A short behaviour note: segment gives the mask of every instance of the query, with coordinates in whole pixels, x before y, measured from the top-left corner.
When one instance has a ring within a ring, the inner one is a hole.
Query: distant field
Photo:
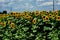
[[[12,12],[8,13],[5,11],[1,13],[0,14],[0,40],[59,40],[60,38],[60,10],[55,10],[57,11],[37,11],[31,12],[27,11],[21,12]]]

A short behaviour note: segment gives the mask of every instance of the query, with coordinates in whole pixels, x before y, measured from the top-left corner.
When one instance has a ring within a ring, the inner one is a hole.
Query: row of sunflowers
[[[60,10],[55,10],[57,11],[47,11],[49,12],[45,11],[39,11],[31,12],[27,11],[21,12],[13,12],[6,14],[0,14],[0,40],[59,40],[60,36]]]

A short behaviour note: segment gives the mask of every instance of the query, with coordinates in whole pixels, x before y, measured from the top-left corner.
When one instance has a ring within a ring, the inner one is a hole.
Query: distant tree
[[[1,11],[0,14],[3,14]]]
[[[7,14],[7,11],[5,10],[4,9],[3,14]]]

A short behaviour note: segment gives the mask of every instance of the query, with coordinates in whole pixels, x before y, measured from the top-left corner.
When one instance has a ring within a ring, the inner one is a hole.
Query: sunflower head
[[[25,13],[22,13],[23,18],[25,15]]]
[[[14,28],[15,28],[15,24],[13,23],[11,23],[11,27]]]
[[[35,17],[32,21],[33,24],[36,24],[37,23],[37,19]]]
[[[37,11],[33,14],[36,16],[40,15],[39,11]]]
[[[54,11],[57,13],[60,11],[58,10]]]
[[[44,21],[46,16],[44,15],[43,15],[42,18]]]
[[[33,18],[31,15],[29,18],[30,22]]]
[[[11,12],[11,15],[14,16],[16,15],[16,12]]]
[[[3,22],[0,21],[0,25],[4,26],[3,25]]]
[[[24,11],[24,13],[23,11],[24,15],[29,15],[31,13],[28,11]]]
[[[55,15],[52,15],[52,19],[55,19]]]
[[[15,18],[19,18],[20,16],[19,15],[15,15]]]
[[[50,12],[46,12],[46,15],[50,14],[48,13]]]
[[[55,12],[56,17],[57,16],[59,11],[57,9]]]
[[[49,17],[47,15],[45,18],[45,21],[48,21],[49,19]]]
[[[25,15],[25,18],[29,18],[29,15]]]
[[[48,17],[51,18],[52,16],[52,14],[49,14]]]
[[[6,27],[6,22],[5,23],[4,21],[3,26]]]
[[[43,14],[45,14],[45,11],[42,11]]]
[[[8,20],[8,24],[10,24],[10,22],[12,21]]]
[[[59,21],[60,21],[60,16],[56,16],[56,20]]]
[[[28,15],[25,15],[24,18],[31,20],[32,20],[32,16]]]
[[[4,14],[5,17],[9,17],[9,14]]]

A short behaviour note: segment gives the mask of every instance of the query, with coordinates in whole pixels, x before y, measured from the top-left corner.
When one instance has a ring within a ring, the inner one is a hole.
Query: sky
[[[38,11],[47,10],[45,11],[49,10],[53,10],[53,0],[0,0],[0,12],[4,11],[2,10],[7,10],[9,12],[14,11],[18,12],[29,11],[33,11],[40,10]],[[60,0],[54,0],[54,10],[60,10]]]

